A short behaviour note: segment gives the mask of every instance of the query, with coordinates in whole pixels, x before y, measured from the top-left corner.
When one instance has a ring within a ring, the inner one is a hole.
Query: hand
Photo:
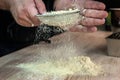
[[[103,3],[91,0],[56,0],[55,3],[54,7],[55,7],[56,10],[61,10],[70,8],[75,7],[79,8],[77,9],[82,9],[83,7],[87,10],[85,11],[84,11],[82,15],[85,17],[82,21],[79,21],[79,24],[76,26],[71,28],[70,30],[73,31],[82,31],[80,30],[85,31],[90,31],[94,32],[92,31],[97,31],[97,30],[96,26],[101,25],[105,23],[105,19],[108,15],[108,14],[105,10],[104,12],[105,6]],[[86,27],[81,27],[81,25],[85,26]]]
[[[32,26],[32,28],[34,23],[34,26],[38,26],[40,23],[40,22],[35,15],[44,13],[45,11],[46,13],[46,9],[44,4],[42,0],[7,0],[10,7],[10,10],[14,18],[18,24],[23,26],[30,27]]]

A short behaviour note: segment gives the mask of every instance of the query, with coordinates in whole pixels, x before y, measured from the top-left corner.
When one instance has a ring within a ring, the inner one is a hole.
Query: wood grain
[[[106,36],[110,35],[112,33],[108,32],[100,32],[90,33],[86,33],[78,32],[80,33],[74,32],[67,32],[63,34],[52,38],[51,37],[52,42],[51,44],[43,43],[38,43],[40,44],[30,46],[18,51],[4,57],[0,58],[0,80],[120,80],[120,58],[109,56],[108,57],[106,42]],[[102,66],[105,72],[105,74],[104,75],[94,76],[88,76],[76,75],[72,75],[60,77],[50,76],[42,78],[44,77],[40,75],[35,75],[31,73],[25,73],[24,70],[20,69],[15,67],[15,65],[22,63],[36,62],[37,61],[50,58],[55,60],[61,57],[77,56],[82,56],[80,55],[89,56],[92,60],[92,61]],[[70,54],[67,54],[68,53]]]

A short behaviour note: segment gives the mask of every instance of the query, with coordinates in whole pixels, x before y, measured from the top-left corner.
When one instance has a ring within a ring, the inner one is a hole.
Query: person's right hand
[[[105,6],[105,4],[97,1],[91,0],[55,0],[55,5],[54,3],[55,10],[62,10],[72,8],[74,7],[80,9],[82,11],[81,15],[83,15],[83,18],[80,18],[80,21],[79,21],[77,26],[73,26],[70,30],[71,31],[88,31],[92,32],[97,31],[97,26],[100,25],[104,24],[105,23],[105,19],[108,15],[108,14],[105,10],[104,12]],[[83,7],[84,9],[82,12]],[[85,27],[82,27],[83,26]]]
[[[40,21],[38,19],[35,15],[45,13],[43,12],[47,12],[46,11],[45,5],[42,0],[6,0],[8,1],[9,9],[11,12],[14,18],[18,24],[26,27],[31,27],[32,26],[33,28],[33,25],[36,26],[40,25]]]

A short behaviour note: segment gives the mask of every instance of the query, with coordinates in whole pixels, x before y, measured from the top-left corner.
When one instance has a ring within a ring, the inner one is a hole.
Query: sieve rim
[[[69,12],[67,11],[63,13],[55,14],[46,14],[48,15],[38,14],[35,16],[39,17],[47,17],[60,16],[72,14],[81,12],[79,11],[81,10],[77,10]]]

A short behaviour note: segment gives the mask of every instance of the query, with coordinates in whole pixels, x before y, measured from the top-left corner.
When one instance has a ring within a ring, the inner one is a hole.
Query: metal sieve
[[[40,21],[44,24],[46,24],[52,26],[58,26],[62,28],[65,28],[65,26],[70,26],[75,24],[81,19],[79,18],[83,16],[80,15],[80,10],[76,9],[74,10],[70,10],[58,11],[48,12],[44,14],[40,15],[41,14],[36,15]]]

